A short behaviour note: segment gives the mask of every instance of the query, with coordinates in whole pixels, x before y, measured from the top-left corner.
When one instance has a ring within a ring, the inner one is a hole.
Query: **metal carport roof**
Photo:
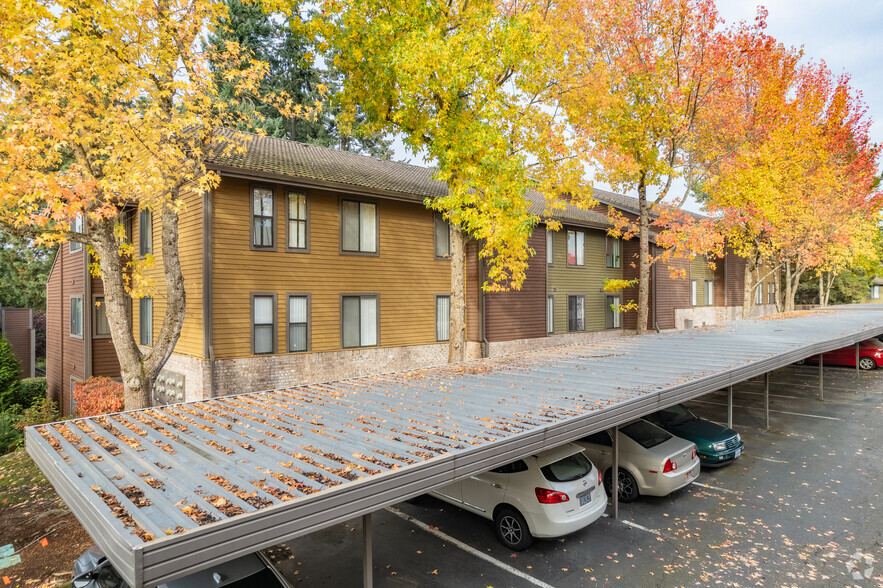
[[[127,581],[135,587],[164,582],[222,561],[365,514],[447,483],[485,471],[521,457],[627,421],[657,409],[749,379],[808,356],[883,333],[883,306],[813,312],[798,318],[743,321],[685,331],[632,337],[387,375],[239,395],[26,428],[26,448],[69,507]]]

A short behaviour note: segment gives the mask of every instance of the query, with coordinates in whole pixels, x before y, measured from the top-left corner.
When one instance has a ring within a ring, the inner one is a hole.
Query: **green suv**
[[[725,465],[735,460],[741,455],[744,445],[739,434],[733,430],[698,417],[683,405],[677,404],[643,417],[646,420],[674,435],[695,442],[700,460],[702,466],[715,467]]]

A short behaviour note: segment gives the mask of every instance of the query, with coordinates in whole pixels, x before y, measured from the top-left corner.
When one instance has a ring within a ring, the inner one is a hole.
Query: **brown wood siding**
[[[20,366],[20,377],[25,378],[31,377],[33,368],[31,359],[34,341],[32,327],[32,310],[27,308],[3,308],[3,334],[10,344]]]
[[[52,267],[47,283],[46,318],[46,362],[47,394],[49,398],[60,405],[62,388],[61,382],[62,348],[61,320],[62,308],[61,300],[62,294],[62,277],[63,269],[61,261],[61,246]]]
[[[519,291],[485,294],[487,337],[488,341],[504,341],[542,337],[546,336],[545,302],[546,298],[546,247],[545,230],[539,226],[528,240],[528,245],[537,252],[528,262],[524,283]]]
[[[726,276],[727,300],[729,306],[742,306],[744,294],[745,266],[746,267],[744,259],[734,254],[732,250],[728,250],[725,260],[726,266]]]
[[[286,350],[286,293],[307,293],[311,294],[310,333],[311,351],[332,351],[341,349],[340,295],[348,293],[379,294],[379,346],[388,347],[435,343],[435,295],[450,293],[450,262],[434,256],[433,214],[421,204],[378,199],[376,203],[379,222],[378,255],[348,255],[340,253],[340,194],[323,190],[302,190],[309,198],[309,253],[285,252],[285,189],[275,186],[275,250],[251,250],[249,181],[225,177],[213,196],[213,345],[216,359],[251,355],[251,292],[268,292],[277,294],[277,353]]]
[[[622,278],[627,261],[623,253],[621,261],[621,268],[606,268],[606,231],[574,227],[569,227],[574,230],[582,230],[585,234],[585,265],[581,267],[567,266],[567,227],[552,233],[553,245],[553,264],[548,266],[547,294],[554,296],[554,333],[568,333],[568,295],[585,295],[585,315],[586,331],[602,331],[606,329],[606,293],[601,291],[605,278]],[[622,298],[624,304],[628,299],[628,294],[623,291]],[[622,318],[626,319],[630,313],[626,313]]]
[[[179,256],[183,275],[186,300],[185,317],[180,336],[174,351],[177,354],[203,358],[203,200],[201,195],[193,191],[182,191],[181,197],[185,207],[179,215],[178,240]],[[152,246],[155,263],[153,267],[143,273],[151,280],[154,287],[153,298],[153,321],[152,328],[154,341],[158,336],[166,310],[165,295],[165,286],[161,245],[161,225],[160,212],[155,211],[152,220]],[[140,303],[135,299],[132,303],[133,331],[136,342],[140,341]],[[140,242],[140,216],[136,211],[133,215],[133,242],[137,248]]]
[[[690,261],[686,259],[672,259],[667,262],[660,262],[656,270],[657,284],[656,289],[658,318],[655,324],[661,329],[675,329],[675,309],[690,308],[690,282],[689,277]],[[676,273],[675,277],[671,276],[673,271]],[[681,271],[684,277],[679,277]]]
[[[95,335],[95,314],[97,310],[94,304],[94,297],[103,295],[104,291],[102,279],[92,276],[91,281],[91,287],[93,299],[92,304],[88,310],[88,316],[86,320],[92,320],[92,375],[114,378],[119,378],[121,374],[119,361],[111,337]]]
[[[481,265],[478,256],[478,243],[474,239],[467,242],[465,249],[465,290],[467,337],[467,341],[481,341],[481,334],[480,299],[482,282],[479,278],[479,269]]]

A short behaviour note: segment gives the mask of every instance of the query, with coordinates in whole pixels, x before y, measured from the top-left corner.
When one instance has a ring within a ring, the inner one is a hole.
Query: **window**
[[[763,305],[763,283],[761,283],[756,286],[755,293],[755,304],[759,305]]]
[[[289,295],[288,300],[288,352],[295,352],[308,351],[309,347],[309,295]]]
[[[698,305],[698,280],[691,280],[691,305],[696,306]]]
[[[377,234],[378,228],[377,223],[376,204],[372,203],[348,200],[341,200],[341,248],[343,252],[377,253]]]
[[[152,298],[148,297],[140,298],[139,305],[139,343],[144,346],[151,346],[153,343],[152,333],[153,317]]]
[[[567,243],[567,265],[582,266],[584,265],[584,242],[585,234],[581,231],[569,231],[566,232],[568,236]]]
[[[80,296],[72,296],[70,299],[70,337],[83,338],[83,298]]]
[[[378,345],[378,330],[379,319],[377,310],[378,306],[378,295],[346,295],[341,298],[342,330],[342,347],[347,348],[373,346]]]
[[[606,328],[610,329],[617,328],[621,328],[621,314],[620,312],[621,296],[606,296]]]
[[[554,232],[547,229],[546,234],[546,242],[547,264],[551,266],[554,262]]]
[[[289,192],[287,197],[288,199],[288,210],[287,217],[288,221],[287,232],[287,249],[294,250],[307,251],[309,247],[308,230],[308,206],[307,195],[293,192]],[[270,222],[272,225],[272,218]]]
[[[450,295],[436,295],[436,341],[448,341],[450,329]]]
[[[704,302],[706,306],[713,306],[713,280],[705,280],[704,285]]]
[[[274,212],[274,193],[272,189],[265,187],[252,187],[253,214],[252,231],[252,248],[274,248],[274,232],[273,228]]]
[[[276,310],[276,294],[252,294],[252,354],[270,354],[275,352]]]
[[[547,295],[547,333],[554,333],[554,295]]]
[[[568,331],[585,331],[585,318],[584,314],[585,300],[585,296],[568,296]]]
[[[441,213],[436,212],[433,216],[434,218],[434,231],[435,257],[450,257],[450,231],[448,223],[444,219]]]
[[[109,337],[110,333],[109,324],[107,318],[105,300],[104,296],[94,296],[93,313],[94,320],[93,329],[93,337]]]
[[[139,253],[140,257],[144,257],[152,253],[152,212],[148,209],[144,209],[139,212]]]
[[[84,227],[84,218],[82,213],[78,213],[71,224],[71,232],[83,233]],[[69,245],[69,252],[71,253],[80,252],[83,248],[83,243],[71,241]]]
[[[621,239],[606,236],[606,268],[621,268]]]
[[[768,298],[768,304],[775,304],[775,286],[773,282],[767,282]]]
[[[880,286],[878,285],[872,285],[871,290],[871,299],[879,299],[880,297]]]

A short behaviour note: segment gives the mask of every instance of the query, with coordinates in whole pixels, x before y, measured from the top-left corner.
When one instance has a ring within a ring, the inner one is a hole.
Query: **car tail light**
[[[600,470],[601,469],[597,469],[598,479],[598,487],[600,487],[602,483],[602,474]]]
[[[696,458],[697,452],[697,447],[694,445],[692,448],[691,461]]]
[[[667,459],[667,460],[664,465],[663,472],[663,473],[667,473],[673,471],[677,469],[677,463],[671,460],[672,459]]]
[[[569,501],[569,496],[565,493],[543,488],[537,487],[535,491],[538,501],[543,504],[555,504]]]

